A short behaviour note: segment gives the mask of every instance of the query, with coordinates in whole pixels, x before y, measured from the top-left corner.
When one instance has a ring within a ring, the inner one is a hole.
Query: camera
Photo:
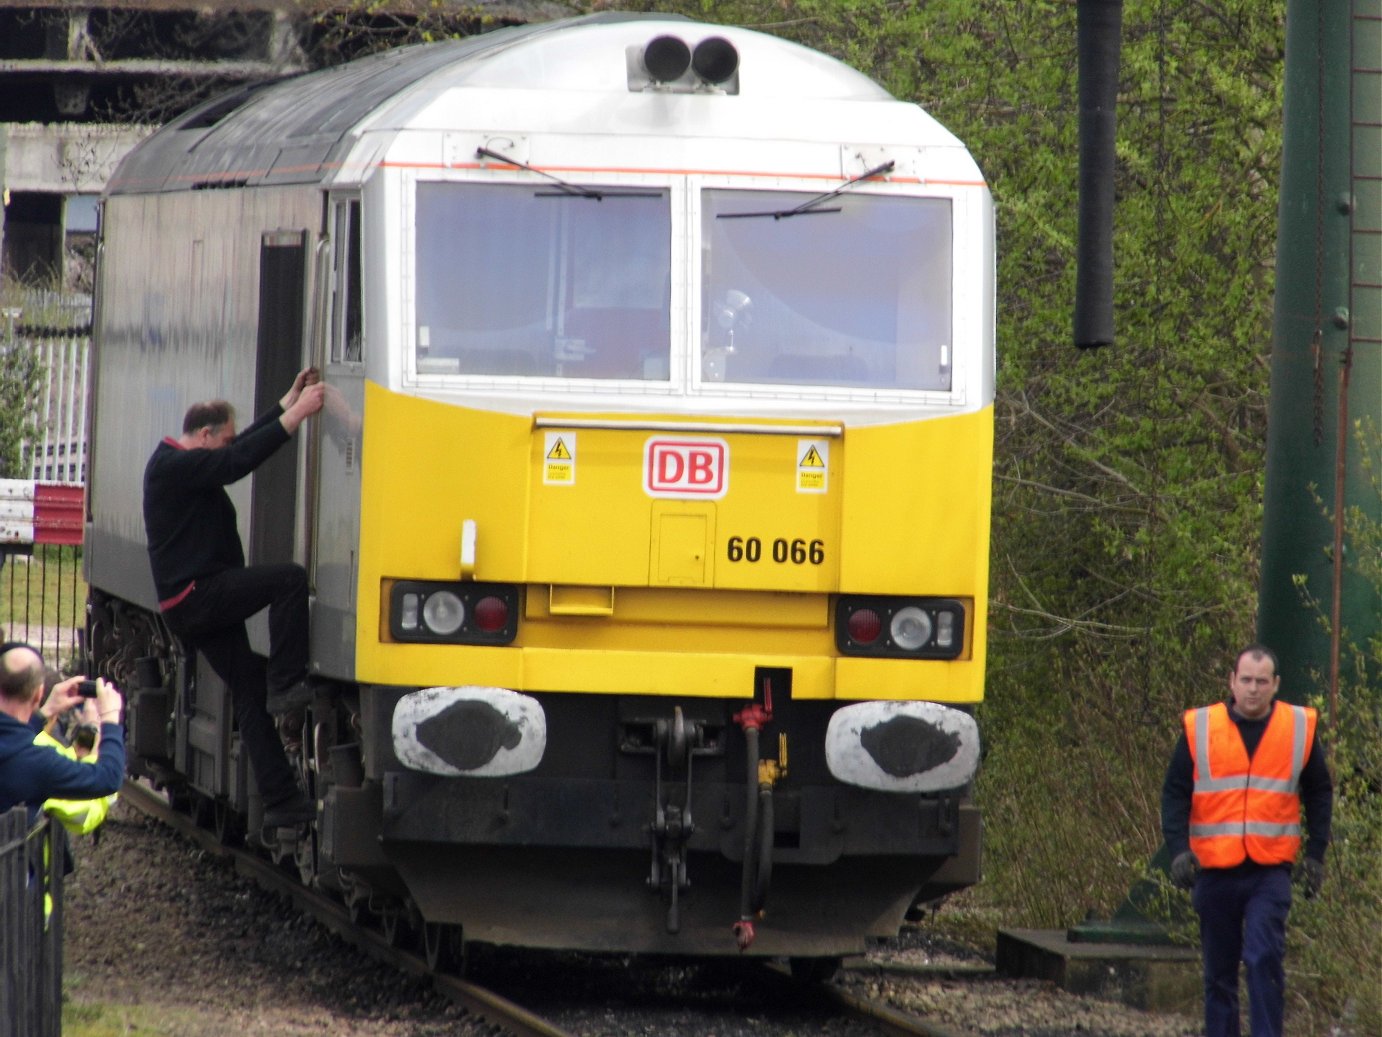
[[[78,683],[77,688],[79,695],[84,698],[93,698],[97,697],[98,691],[98,682],[94,680],[83,680]]]

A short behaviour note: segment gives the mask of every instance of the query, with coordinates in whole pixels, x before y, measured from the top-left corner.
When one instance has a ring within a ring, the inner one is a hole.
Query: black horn
[[[655,81],[665,83],[675,81],[685,73],[691,62],[691,52],[689,46],[680,38],[669,35],[662,35],[651,40],[644,50],[643,63],[650,77]]]
[[[712,85],[724,83],[734,75],[738,67],[738,52],[731,42],[722,37],[716,36],[702,40],[695,48],[693,58],[693,68],[699,78]]]

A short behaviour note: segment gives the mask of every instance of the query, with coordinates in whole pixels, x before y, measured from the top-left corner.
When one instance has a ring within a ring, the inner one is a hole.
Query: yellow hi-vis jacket
[[[1187,711],[1182,719],[1195,770],[1190,815],[1190,847],[1204,868],[1229,868],[1249,859],[1264,865],[1294,862],[1301,843],[1299,779],[1315,737],[1317,710],[1276,702],[1252,760],[1225,703]]]
[[[44,812],[58,820],[71,834],[78,835],[90,833],[101,825],[119,796],[116,792],[104,797],[85,800],[70,800],[51,798],[43,803]],[[43,731],[34,738],[35,744],[48,746],[68,757],[77,759],[75,751]],[[99,744],[96,750],[86,758],[85,762],[95,763],[99,753]]]

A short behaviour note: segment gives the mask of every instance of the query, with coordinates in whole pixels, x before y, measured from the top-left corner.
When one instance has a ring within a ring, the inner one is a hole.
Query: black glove
[[[1186,890],[1192,889],[1200,873],[1201,867],[1198,859],[1192,851],[1187,850],[1176,856],[1171,864],[1170,871],[1173,884],[1179,888]]]
[[[1325,869],[1324,862],[1306,856],[1296,868],[1296,880],[1302,883],[1306,899],[1313,899],[1321,890],[1325,876]]]

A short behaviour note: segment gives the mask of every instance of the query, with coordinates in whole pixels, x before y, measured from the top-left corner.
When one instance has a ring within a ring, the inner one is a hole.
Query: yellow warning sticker
[[[796,489],[798,493],[825,493],[828,489],[829,440],[798,440],[796,455]]]
[[[545,434],[543,469],[543,483],[550,485],[574,485],[576,472],[576,433],[569,432],[549,432]]]

